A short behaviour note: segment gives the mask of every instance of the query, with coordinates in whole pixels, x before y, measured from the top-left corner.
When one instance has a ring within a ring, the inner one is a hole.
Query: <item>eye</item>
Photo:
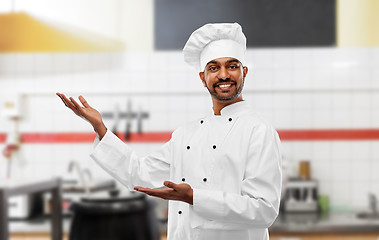
[[[230,65],[229,68],[233,70],[238,68],[240,66],[236,65]]]
[[[211,66],[207,69],[210,71],[216,71],[217,69],[217,67],[215,66]]]

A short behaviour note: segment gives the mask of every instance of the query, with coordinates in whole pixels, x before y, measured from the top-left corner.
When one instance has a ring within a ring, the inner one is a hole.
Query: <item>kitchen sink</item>
[[[88,182],[88,188],[89,192],[107,191],[108,190],[114,189],[116,186],[116,182],[113,180],[98,180],[96,181],[92,181]],[[63,193],[85,193],[86,189],[85,186],[84,186],[77,181],[75,180],[64,180],[62,186]]]
[[[361,219],[379,220],[379,213],[377,212],[359,212],[361,213],[357,213],[357,217]]]

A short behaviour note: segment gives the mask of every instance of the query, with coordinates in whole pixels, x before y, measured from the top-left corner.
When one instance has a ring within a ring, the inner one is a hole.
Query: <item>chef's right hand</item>
[[[79,96],[79,99],[83,106],[79,104],[71,97],[68,99],[64,94],[60,93],[56,93],[57,96],[60,97],[64,104],[74,112],[75,114],[89,122],[93,127],[95,131],[98,135],[101,140],[103,136],[104,136],[107,130],[102,120],[101,114],[95,109],[90,106],[84,98],[83,96]]]

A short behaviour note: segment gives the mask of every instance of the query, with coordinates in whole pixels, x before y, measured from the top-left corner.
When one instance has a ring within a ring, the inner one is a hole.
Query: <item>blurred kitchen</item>
[[[101,219],[113,214],[119,218],[117,226],[123,221],[122,228],[137,229],[165,239],[167,216],[167,202],[127,191],[89,158],[95,136],[90,125],[70,112],[54,94],[59,91],[73,97],[85,96],[89,103],[100,111],[107,126],[141,155],[145,155],[169,140],[173,130],[185,123],[210,112],[211,101],[196,72],[184,63],[181,50],[193,30],[208,22],[240,22],[248,40],[247,58],[249,73],[246,79],[243,96],[276,127],[282,140],[284,169],[286,173],[280,216],[270,229],[271,239],[336,239],[379,240],[379,212],[377,207],[379,192],[379,110],[379,73],[379,1],[375,0],[255,0],[233,1],[229,0],[189,1],[159,0],[2,0],[0,6],[0,166],[0,239],[42,239],[68,239],[70,232],[85,229],[88,219]],[[132,210],[132,216],[120,214]],[[144,226],[136,227],[136,218]],[[97,223],[107,228],[106,221]],[[78,220],[72,217],[75,210]]]

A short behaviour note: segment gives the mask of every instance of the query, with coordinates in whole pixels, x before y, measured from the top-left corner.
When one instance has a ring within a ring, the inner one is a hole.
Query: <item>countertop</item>
[[[38,218],[23,220],[13,220],[9,221],[9,232],[12,233],[50,233],[51,231],[51,222],[49,218],[43,217],[38,217]],[[70,226],[71,220],[72,219],[68,217],[64,217],[62,223],[62,232],[64,233],[68,233]]]
[[[356,212],[332,212],[323,215],[310,213],[300,214],[285,214],[281,213],[270,229],[270,233],[350,233],[379,233],[379,220],[360,219],[356,217]],[[45,218],[36,218],[38,219],[24,220],[12,220],[9,225],[10,233],[45,233],[50,232],[50,222]],[[63,219],[63,232],[68,234],[71,220],[68,216]]]
[[[330,212],[325,214],[313,213],[281,213],[270,228],[270,233],[345,233],[349,232],[354,233],[379,233],[379,219],[361,219],[357,217],[357,212]]]

